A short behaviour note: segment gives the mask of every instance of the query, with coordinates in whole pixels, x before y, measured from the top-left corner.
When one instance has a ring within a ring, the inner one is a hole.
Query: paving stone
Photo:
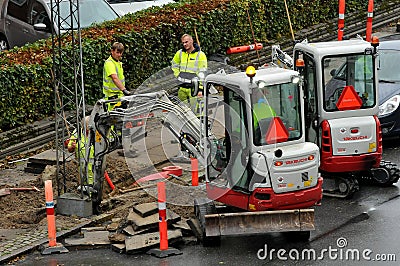
[[[159,232],[153,232],[155,233],[150,233],[137,235],[129,237],[127,237],[125,241],[126,249],[126,253],[131,254],[135,253],[155,247],[159,246],[160,242],[160,236]],[[167,233],[168,237],[168,241],[177,240],[182,238],[182,232],[179,230],[168,230]]]
[[[138,214],[131,210],[127,218],[128,222],[132,225],[134,230],[138,230],[146,228],[155,228],[158,226],[159,220],[159,214],[157,213],[151,215],[146,217],[142,217]],[[177,222],[182,218],[171,210],[167,210],[167,223],[170,225]]]
[[[120,254],[125,252],[126,251],[125,244],[117,243],[119,244],[112,244],[111,247],[112,250],[117,252],[120,253]]]
[[[126,238],[126,235],[121,233],[114,233],[109,235],[109,240],[114,243],[124,243]]]
[[[68,246],[78,246],[82,247],[89,246],[94,246],[107,245],[111,244],[111,243],[108,237],[109,237],[109,232],[107,231],[95,231],[91,232],[85,232],[83,238],[71,238],[65,239],[65,245]]]
[[[119,225],[119,223],[113,222],[111,224],[107,225],[107,228],[105,228],[109,231],[116,231],[118,229]]]
[[[130,225],[126,226],[123,230],[123,232],[129,236],[131,236],[144,233],[148,232],[152,230],[151,228],[147,228],[139,230],[134,230],[132,226],[133,225]]]
[[[187,220],[187,222],[195,236],[200,240],[201,240],[203,236],[202,235],[202,230],[200,224],[198,220],[194,218],[190,218],[192,219]]]
[[[107,229],[103,226],[99,226],[97,227],[89,227],[81,228],[81,232],[85,233],[84,232],[100,231],[104,231]]]
[[[146,217],[156,213],[158,213],[158,204],[155,202],[152,202],[148,203],[140,204],[133,206],[133,210],[142,217]]]
[[[193,232],[191,228],[187,222],[187,220],[182,220],[172,224],[172,226],[173,228],[180,229],[185,236],[193,235]]]

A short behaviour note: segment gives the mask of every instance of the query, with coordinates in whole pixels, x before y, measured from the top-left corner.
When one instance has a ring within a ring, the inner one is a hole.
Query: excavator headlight
[[[246,75],[251,78],[252,78],[256,75],[256,71],[254,66],[248,66],[246,69]]]
[[[259,81],[258,84],[258,88],[260,89],[264,89],[262,88],[266,87],[266,83],[263,81]]]
[[[299,83],[300,79],[299,76],[293,76],[291,77],[291,81],[294,85],[295,84]]]

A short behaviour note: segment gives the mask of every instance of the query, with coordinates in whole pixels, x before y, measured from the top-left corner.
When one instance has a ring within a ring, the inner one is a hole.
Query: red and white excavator
[[[272,46],[272,62],[281,67],[301,71],[304,77],[305,107],[303,111],[305,115],[306,140],[315,143],[319,146],[321,158],[320,171],[324,179],[324,195],[346,198],[352,196],[359,188],[359,181],[375,183],[386,186],[398,182],[400,175],[400,171],[395,164],[382,160],[382,137],[380,123],[377,116],[378,108],[377,48],[379,40],[371,36],[372,8],[370,0],[368,12],[367,38],[370,42],[366,41],[359,37],[353,39],[343,40],[344,16],[344,1],[340,0],[339,8],[338,41],[322,42],[311,43],[306,40],[295,44],[293,51],[293,59],[277,46]],[[305,64],[300,69],[292,63],[301,58]]]
[[[299,238],[308,239],[311,231],[315,229],[313,206],[320,204],[322,197],[322,180],[318,172],[320,152],[316,144],[305,141],[306,130],[304,112],[304,101],[302,76],[296,71],[274,67],[257,70],[250,66],[246,71],[228,74],[222,69],[208,75],[202,80],[204,89],[204,109],[201,116],[195,115],[189,107],[164,91],[143,93],[112,100],[99,100],[92,111],[88,128],[89,136],[86,151],[94,146],[94,183],[92,197],[94,209],[101,203],[104,179],[105,155],[116,149],[121,147],[122,139],[135,141],[137,118],[159,119],[164,127],[168,128],[186,150],[203,165],[207,198],[195,199],[194,207],[202,229],[204,243],[217,242],[222,235],[252,234],[270,232],[291,232]],[[193,79],[193,95],[197,95],[199,80]],[[106,105],[110,103],[119,103],[114,110],[108,111]],[[123,134],[110,134],[111,126]],[[89,152],[84,159],[89,163]]]

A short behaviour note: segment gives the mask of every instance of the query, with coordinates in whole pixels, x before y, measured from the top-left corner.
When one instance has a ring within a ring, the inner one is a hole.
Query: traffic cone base
[[[174,255],[180,255],[184,253],[179,250],[174,248],[169,248],[165,250],[162,250],[158,248],[155,248],[150,250],[146,253],[149,255],[152,255],[158,257],[158,258],[162,258]]]
[[[68,253],[69,251],[68,249],[64,247],[61,243],[57,243],[55,246],[51,246],[47,245],[42,246],[41,254],[44,255],[57,254],[64,253]]]

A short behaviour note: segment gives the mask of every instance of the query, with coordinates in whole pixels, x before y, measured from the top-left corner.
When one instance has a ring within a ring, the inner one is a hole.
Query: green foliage
[[[280,0],[186,0],[162,8],[157,7],[130,14],[114,21],[109,21],[96,26],[99,30],[82,38],[82,45],[86,102],[91,105],[102,96],[102,70],[104,61],[109,55],[110,46],[113,41],[121,41],[126,47],[123,60],[127,86],[130,90],[134,90],[147,78],[159,70],[170,65],[170,61],[177,50],[181,48],[180,37],[184,32],[195,36],[194,28],[196,29],[202,49],[208,55],[219,53],[224,54],[227,47],[249,44],[255,41],[267,43],[271,40],[278,40],[291,37],[284,1]],[[37,120],[54,113],[54,99],[51,70],[52,66],[51,54],[39,63],[14,64],[10,65],[8,56],[0,55],[0,95],[2,99],[0,103],[0,131],[12,128],[18,125]],[[310,26],[336,18],[338,11],[338,1],[316,0],[311,4],[306,0],[287,0],[293,29],[296,32]],[[347,0],[345,13],[359,11],[365,12],[369,1]],[[48,44],[43,40],[12,51],[16,56],[32,48],[39,51]],[[73,81],[73,73],[71,69],[62,74],[65,81]],[[218,7],[210,10],[205,9],[215,2]],[[374,1],[376,6],[390,1]],[[126,31],[126,25],[130,25],[131,29]],[[248,15],[251,20],[252,32]],[[147,24],[155,26],[146,27]]]

